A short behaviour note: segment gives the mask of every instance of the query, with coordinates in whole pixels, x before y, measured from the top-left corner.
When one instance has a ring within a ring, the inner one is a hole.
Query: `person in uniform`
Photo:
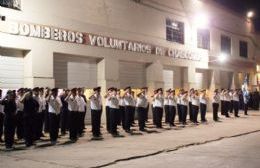
[[[101,124],[102,106],[102,98],[100,94],[101,90],[101,87],[97,87],[93,89],[94,93],[94,94],[89,97],[90,103],[91,115],[92,133],[93,137],[96,138],[100,138],[101,134],[100,128]]]
[[[119,101],[117,97],[117,88],[113,88],[112,92],[111,93],[111,94],[108,99],[110,101],[109,105],[110,103],[110,113],[109,111],[110,117],[109,117],[110,119],[110,131],[111,131],[110,133],[115,137],[119,135],[118,131],[117,130],[117,116],[119,112]]]
[[[3,134],[3,130],[4,120],[4,107],[1,103],[0,106],[0,142],[4,142],[2,138]],[[2,99],[2,91],[0,88],[0,102]]]
[[[63,93],[60,98],[61,98],[62,105],[60,117],[61,134],[62,136],[66,135],[66,131],[68,130],[69,126],[69,114],[68,103],[69,102],[65,101],[65,99],[68,95],[69,93],[69,89],[65,89],[64,88]]]
[[[78,100],[77,98],[78,106],[78,119],[79,123],[78,134],[80,137],[83,136],[83,132],[85,127],[85,120],[86,110],[86,106],[87,104],[86,99],[81,88],[79,88],[78,87],[77,92],[78,97],[77,95]]]
[[[110,117],[109,119],[110,115],[109,113],[110,111],[109,107],[110,109],[110,103],[109,105],[110,101],[108,99],[111,95],[113,88],[114,87],[110,87],[107,91],[106,95],[104,97],[106,100],[105,104],[106,102],[106,128],[109,133],[111,132],[110,129]]]
[[[169,123],[169,99],[168,98],[170,94],[171,90],[172,89],[168,89],[167,91],[166,89],[166,93],[164,99],[164,104],[165,118],[165,123]]]
[[[232,89],[229,91],[230,101],[230,107],[229,112],[232,113],[233,113],[233,95],[234,91]]]
[[[125,121],[125,115],[124,117],[125,113],[124,115],[125,111],[125,108],[124,99],[121,95],[121,92],[119,88],[117,91],[117,97],[119,101],[119,111],[117,124],[120,125],[122,125],[123,129],[125,129],[124,123]]]
[[[147,99],[147,104],[145,110],[145,122],[148,122],[149,106],[149,104],[147,95],[148,91],[148,87],[144,86],[146,87],[142,87],[141,90],[142,91],[144,91],[144,93]]]
[[[58,95],[58,88],[54,88],[51,90],[51,94],[47,97],[46,101],[47,100],[49,104],[48,108],[49,115],[49,119],[50,127],[49,125],[50,133],[49,131],[50,136],[51,144],[54,145],[56,144],[58,136],[59,131],[60,115],[62,104],[60,97]]]
[[[15,131],[16,119],[16,112],[17,108],[15,98],[15,91],[8,90],[7,95],[4,99],[0,101],[0,104],[4,106],[4,111],[5,115],[4,120],[4,129],[5,145],[7,150],[11,150],[13,148]]]
[[[16,102],[17,106],[16,123],[16,135],[19,141],[20,140],[24,138],[24,133],[23,118],[24,108],[24,104],[20,102],[20,101],[24,94],[24,90],[25,89],[22,88],[18,89],[17,93]]]
[[[213,120],[215,121],[219,121],[218,112],[220,100],[220,96],[218,90],[219,89],[216,89],[213,94],[212,100],[213,114]]]
[[[42,104],[41,111],[42,109],[41,116],[40,130],[39,130],[41,138],[42,137],[44,137],[43,130],[44,120],[44,116],[46,112],[47,109],[45,108],[47,107],[46,104],[47,104],[46,101],[45,93],[44,88],[39,88],[39,94],[40,100]]]
[[[176,105],[176,103],[175,90],[170,90],[170,93],[168,97],[169,105],[169,123],[170,127],[174,127],[175,125],[176,108],[177,103]]]
[[[235,117],[239,117],[238,112],[239,114],[239,94],[237,89],[233,92],[232,97],[233,101],[234,115]]]
[[[188,103],[188,93],[187,91],[183,91],[180,96],[181,98],[181,120],[183,125],[184,125],[188,124],[186,122],[187,117]]]
[[[81,123],[81,127],[85,130],[86,129],[85,124],[85,118],[87,111],[87,99],[84,93],[84,88],[78,88],[78,93],[80,96],[81,97],[84,99],[85,103],[85,108],[82,118],[84,118],[83,122]]]
[[[192,114],[193,120],[191,121],[195,124],[198,124],[199,123],[197,119],[198,117],[199,108],[200,104],[200,99],[198,90],[194,90],[194,92],[191,96],[192,110]]]
[[[129,86],[124,89],[125,92],[123,98],[124,96],[125,112],[125,131],[128,133],[130,133],[130,129],[132,120],[133,106],[132,108],[133,97],[131,93],[132,91],[131,92],[131,87]]]
[[[206,118],[207,104],[208,99],[206,95],[206,90],[202,90],[200,96],[200,110],[201,122],[207,122]]]
[[[73,88],[65,99],[65,101],[69,102],[68,103],[69,115],[70,122],[69,120],[69,127],[70,139],[72,142],[76,142],[78,138],[79,123],[79,115],[78,108],[79,110],[78,100],[79,98],[77,94],[77,89],[75,88]]]
[[[160,89],[157,89],[157,93],[158,94],[154,95],[154,102],[155,114],[156,118],[155,121],[156,121],[155,123],[157,128],[162,128],[162,123],[163,111],[164,99],[163,92],[162,88],[158,88]]]
[[[131,94],[132,98],[130,102],[132,103],[130,103],[131,109],[132,113],[131,111],[131,116],[130,121],[131,119],[131,124],[129,125],[134,126],[135,122],[135,116],[136,112],[135,114],[136,108],[135,109],[136,105],[135,92],[131,90]]]
[[[152,97],[151,95],[152,101],[151,105],[152,113],[153,121],[153,125],[156,125],[156,117],[155,112],[154,99],[155,101],[154,97],[157,93],[157,90],[154,90]]]
[[[223,104],[224,108],[223,106],[224,114],[227,118],[231,117],[229,116],[230,102],[230,98],[229,91],[228,90],[224,90]]]
[[[194,93],[194,88],[191,88],[189,92],[189,98],[188,96],[189,104],[189,118],[191,122],[193,122],[192,109],[192,102],[191,98]]]
[[[143,90],[138,94],[137,95],[137,101],[136,105],[137,109],[138,119],[139,130],[141,131],[145,131],[145,120],[146,114],[147,102],[148,101],[147,98],[145,91],[145,89],[141,89]]]
[[[249,93],[247,89],[243,88],[243,93],[244,107],[244,115],[248,115],[248,104],[250,97]]]
[[[20,103],[21,101],[24,105],[24,113],[23,117],[24,123],[24,133],[25,143],[27,147],[29,147],[33,145],[35,140],[36,140],[36,129],[35,131],[36,125],[35,127],[36,114],[39,108],[39,104],[38,103],[33,97],[33,93],[31,89],[26,89],[24,96],[21,98]]]
[[[183,89],[180,89],[176,97],[177,105],[178,120],[180,124],[182,122],[181,111],[182,110],[181,107],[181,94],[183,91]]]
[[[221,108],[220,106],[221,110],[221,115],[225,115],[224,110],[225,112],[224,107],[225,109],[224,105],[225,107],[224,102],[224,94],[225,90],[223,89],[221,89],[220,98],[220,104]]]
[[[39,106],[35,117],[36,136],[36,140],[39,140],[43,133],[42,132],[43,122],[42,118],[43,118],[42,110],[43,104],[42,100],[39,94],[39,88],[37,87],[33,89],[33,97],[37,102]]]
[[[46,108],[45,106],[46,110],[44,116],[44,131],[45,133],[49,133],[49,115],[48,108],[48,104],[46,101]],[[47,98],[50,94],[50,90],[51,92],[50,88],[46,87],[44,93],[45,91],[45,98]]]

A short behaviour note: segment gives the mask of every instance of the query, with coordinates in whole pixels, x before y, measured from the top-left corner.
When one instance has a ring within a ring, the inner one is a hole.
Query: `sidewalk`
[[[0,146],[0,167],[9,168],[19,167],[34,168],[53,167],[57,168],[70,167],[94,167],[113,164],[118,161],[131,159],[153,155],[164,152],[175,150],[192,145],[196,145],[231,137],[250,133],[260,131],[260,112],[249,111],[249,116],[245,116],[241,114],[241,118],[225,118],[221,117],[221,122],[213,122],[211,113],[206,114],[209,121],[207,124],[201,124],[197,126],[190,124],[184,128],[180,126],[176,128],[171,129],[167,126],[163,129],[157,129],[149,127],[150,133],[142,133],[135,130],[133,135],[129,135],[120,130],[125,137],[119,138],[113,138],[103,130],[104,140],[102,141],[90,141],[90,127],[84,137],[74,144],[69,144],[65,145],[68,138],[66,137],[61,138],[60,143],[56,146],[47,147],[49,142],[37,143],[36,147],[28,149],[9,152],[3,152],[3,145]]]

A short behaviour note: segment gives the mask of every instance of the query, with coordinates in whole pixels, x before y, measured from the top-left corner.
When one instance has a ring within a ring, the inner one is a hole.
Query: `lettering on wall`
[[[176,59],[184,59],[196,61],[201,61],[201,54],[191,51],[184,49],[169,48],[158,46],[136,41],[126,40],[110,37],[75,31],[59,28],[49,26],[33,24],[29,23],[7,22],[2,22],[1,25],[4,23],[7,29],[0,29],[0,31],[11,34],[24,36],[36,38],[52,40],[80,44],[94,46],[106,48],[126,51],[142,53],[147,54],[152,54],[160,56],[167,56]]]

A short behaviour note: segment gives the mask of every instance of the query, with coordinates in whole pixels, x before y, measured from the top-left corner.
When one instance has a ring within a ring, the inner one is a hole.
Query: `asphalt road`
[[[176,151],[171,152],[167,152],[152,156],[133,160],[120,162],[110,166],[109,167],[140,168],[145,167],[156,168],[161,167],[168,168],[210,168],[260,168],[260,132],[254,133],[237,137],[229,138],[207,143],[202,145],[196,145],[185,148],[180,149]]]

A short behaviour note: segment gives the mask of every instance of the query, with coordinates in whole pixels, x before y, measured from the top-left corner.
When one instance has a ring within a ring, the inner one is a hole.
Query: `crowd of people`
[[[254,108],[259,108],[259,93],[256,91],[253,98],[249,92],[245,89],[228,90],[224,89],[220,90],[216,89],[213,95],[208,97],[206,90],[199,90],[191,89],[188,91],[181,89],[177,91],[169,89],[164,92],[162,88],[156,89],[151,97],[151,101],[149,104],[148,91],[147,87],[141,88],[139,93],[135,95],[130,86],[123,89],[123,93],[118,89],[113,87],[109,88],[104,96],[105,102],[105,108],[102,107],[101,87],[93,88],[93,93],[88,99],[84,94],[83,88],[64,89],[61,95],[58,94],[58,88],[48,89],[50,88],[41,88],[37,87],[32,89],[25,88],[21,88],[17,90],[8,90],[5,97],[0,97],[0,141],[4,142],[7,150],[13,149],[14,140],[15,134],[18,140],[24,139],[27,147],[34,145],[36,141],[45,136],[45,133],[49,133],[51,143],[55,146],[60,132],[62,136],[69,132],[69,137],[72,142],[76,142],[79,137],[83,136],[85,127],[85,117],[87,110],[87,100],[90,104],[91,120],[93,139],[102,139],[102,134],[100,129],[101,123],[102,110],[105,109],[106,119],[106,129],[114,137],[119,136],[118,127],[121,126],[126,133],[132,133],[131,128],[135,122],[135,113],[137,113],[138,125],[140,131],[146,131],[146,123],[148,120],[149,107],[151,107],[153,123],[157,128],[162,128],[163,114],[165,119],[165,123],[171,127],[175,127],[175,119],[178,115],[178,123],[186,126],[188,115],[190,121],[195,124],[199,124],[198,119],[198,114],[200,114],[200,122],[207,122],[206,116],[207,106],[211,101],[213,112],[213,121],[219,121],[218,111],[220,110],[222,116],[229,117],[233,113],[235,117],[239,117],[239,110],[243,110],[245,115],[247,115],[248,106],[250,103],[254,104]],[[3,92],[0,88],[0,96]],[[4,141],[2,139],[4,133]]]

